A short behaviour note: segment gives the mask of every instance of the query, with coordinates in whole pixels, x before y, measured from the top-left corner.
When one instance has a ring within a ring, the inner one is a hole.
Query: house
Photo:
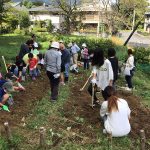
[[[105,11],[106,13],[106,10],[109,15],[111,11],[110,5],[107,6],[107,10],[105,7],[102,3],[96,3],[92,2],[94,3],[87,3],[83,4],[80,6],[79,6],[77,10],[81,12],[82,12],[83,17],[82,20],[83,25],[84,23],[85,28],[92,29],[96,31],[97,32],[99,32],[99,30],[103,31],[107,21],[106,22],[106,18]]]
[[[145,20],[144,27],[144,31],[148,32],[149,34],[150,32],[150,12],[146,12],[145,15]]]
[[[55,28],[60,29],[60,26],[63,21],[63,16],[59,14],[61,10],[59,8],[55,8],[55,7],[43,4],[43,6],[35,7],[32,8],[28,10],[29,12],[31,22],[38,21],[42,21],[51,20],[51,21]]]

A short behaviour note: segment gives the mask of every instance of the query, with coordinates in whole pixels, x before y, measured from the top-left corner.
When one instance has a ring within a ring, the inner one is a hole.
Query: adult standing
[[[86,43],[83,43],[82,46],[83,49],[81,51],[81,56],[83,60],[84,64],[84,70],[87,69],[89,69],[89,56],[88,49]]]
[[[56,102],[56,101],[58,98],[58,91],[60,78],[61,66],[61,56],[59,52],[58,51],[59,47],[59,43],[57,42],[52,42],[51,47],[46,53],[45,56],[44,60],[46,68],[47,74],[48,77],[50,81],[51,93],[51,98],[50,96],[51,102]]]
[[[34,42],[32,41],[34,40],[28,40],[27,42],[22,44],[20,48],[20,51],[18,57],[19,55],[19,60],[22,60],[23,56],[28,53],[30,53],[30,51],[32,48]]]
[[[125,65],[125,79],[127,83],[128,87],[127,86],[126,90],[131,91],[133,87],[132,80],[133,74],[134,76],[135,67],[134,62],[134,58],[132,49],[128,49],[128,58]]]
[[[130,132],[131,128],[129,120],[130,118],[130,112],[131,112],[129,107],[127,101],[123,99],[117,97],[116,94],[115,89],[111,86],[107,86],[104,91],[105,92],[107,97],[107,101],[104,101],[102,104],[100,111],[100,115],[103,119],[104,120],[104,124],[105,130],[104,128],[103,132],[106,133],[112,134],[113,137],[120,137],[125,136]]]
[[[71,52],[72,52],[73,59],[73,63],[77,65],[75,66],[78,66],[77,62],[78,58],[78,53],[80,50],[80,49],[76,43],[74,42],[72,42]]]
[[[36,41],[36,35],[34,33],[31,37],[32,41],[33,39],[33,44],[35,48],[38,48],[38,43]]]
[[[114,80],[113,81],[114,86],[115,86],[115,82],[118,78],[118,69],[119,71],[118,66],[118,58],[116,56],[116,52],[114,48],[109,48],[108,51],[108,59],[111,63],[113,71]]]
[[[70,53],[69,52],[65,47],[63,43],[60,43],[60,48],[62,55],[61,56],[62,64],[61,62],[61,67],[62,77],[61,75],[62,79],[61,77],[62,81],[62,84],[64,84],[64,80],[66,82],[68,82],[69,76],[70,61]]]
[[[92,60],[92,64],[93,68],[92,75],[93,76],[91,82],[92,82],[89,87],[88,90],[91,96],[92,94],[92,84],[95,84],[95,88],[100,88],[102,91],[102,95],[104,99],[105,100],[106,100],[106,96],[104,92],[105,87],[110,86],[112,86],[114,77],[113,76],[113,72],[111,64],[109,60],[104,58],[104,53],[102,49],[97,48],[94,53],[93,59]],[[96,106],[98,98],[96,96],[96,89],[94,92],[94,103]]]
[[[25,43],[24,43],[21,45],[19,55],[15,58],[17,58],[16,61],[17,67],[18,67],[15,71],[17,75],[18,73],[18,77],[21,78],[19,79],[25,81],[25,75],[26,69],[26,65],[23,60],[24,55],[28,53],[30,53],[31,50],[33,45],[33,40],[29,40]]]

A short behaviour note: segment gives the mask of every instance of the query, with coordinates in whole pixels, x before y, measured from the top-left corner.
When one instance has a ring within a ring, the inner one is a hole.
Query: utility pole
[[[135,8],[134,6],[133,15],[133,20],[132,27],[132,31],[133,31],[135,24],[135,19],[136,13],[135,12]]]

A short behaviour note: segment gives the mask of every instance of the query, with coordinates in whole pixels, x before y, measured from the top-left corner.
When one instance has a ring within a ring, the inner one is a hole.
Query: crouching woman
[[[106,93],[107,97],[107,101],[104,101],[102,104],[100,111],[100,116],[103,118],[104,122],[104,128],[103,132],[106,133],[112,134],[113,137],[120,137],[125,136],[130,132],[131,128],[129,120],[130,118],[130,109],[126,100],[119,98],[116,95],[116,93],[113,87],[111,86],[107,86],[104,91]]]

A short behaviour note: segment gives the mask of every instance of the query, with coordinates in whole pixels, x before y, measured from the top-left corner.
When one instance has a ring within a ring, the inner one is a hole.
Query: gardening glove
[[[53,75],[55,79],[60,77],[60,73],[57,73]]]
[[[96,84],[96,79],[95,78],[91,80],[91,82],[92,84]]]
[[[10,111],[6,105],[3,105],[2,108],[4,110],[10,112]]]

